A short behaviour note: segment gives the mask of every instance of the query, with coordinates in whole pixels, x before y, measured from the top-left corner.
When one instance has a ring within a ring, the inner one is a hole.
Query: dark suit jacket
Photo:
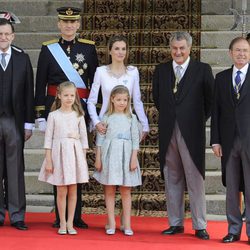
[[[205,124],[210,115],[214,82],[211,67],[207,64],[191,60],[186,71],[180,82],[180,91],[176,99],[173,94],[174,71],[173,73],[172,61],[158,65],[155,70],[153,80],[153,96],[154,102],[159,112],[159,140],[160,162],[161,171],[163,174],[163,168],[165,164],[165,158],[169,143],[174,129],[175,121],[177,121],[182,135],[185,141],[191,156],[196,166],[204,179],[205,177]]]
[[[12,58],[13,64],[12,73],[13,71],[12,80],[12,102],[14,114],[16,120],[21,133],[24,133],[24,122],[30,123],[34,123],[34,91],[33,72],[30,60],[27,54],[23,52],[16,49],[12,48]]]
[[[236,130],[244,147],[250,156],[249,147],[250,149],[250,67],[249,67],[244,83],[242,87],[240,98],[237,104],[233,101],[232,84],[232,74],[233,68],[228,69],[217,74],[215,82],[215,92],[214,103],[212,111],[211,130],[211,144],[220,144],[222,147],[222,151],[223,155],[221,159],[222,165],[222,176],[223,184],[226,185],[225,173],[226,169],[226,164],[233,146]]]

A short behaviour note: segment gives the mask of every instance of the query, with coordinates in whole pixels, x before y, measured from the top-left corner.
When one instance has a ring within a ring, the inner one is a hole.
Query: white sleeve
[[[87,106],[88,112],[92,121],[94,126],[96,126],[96,124],[100,122],[100,120],[97,114],[96,107],[97,102],[98,100],[98,96],[101,84],[101,73],[100,68],[97,68],[94,77],[94,81],[92,85],[89,97],[87,102]]]
[[[83,149],[88,149],[89,147],[88,143],[88,139],[86,127],[85,120],[83,116],[81,116],[80,119],[79,125],[80,135],[80,139],[82,146]]]
[[[142,101],[141,100],[140,86],[139,79],[139,73],[137,68],[135,68],[134,80],[132,94],[132,99],[134,108],[140,122],[141,122],[144,133],[149,131],[149,127],[148,120],[145,113]]]

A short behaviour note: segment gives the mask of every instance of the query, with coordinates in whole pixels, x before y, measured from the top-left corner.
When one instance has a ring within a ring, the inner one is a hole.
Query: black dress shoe
[[[3,226],[4,225],[4,221],[0,221],[0,226]]]
[[[209,235],[206,230],[207,229],[203,229],[201,230],[195,230],[195,236],[200,239],[205,240],[209,240]]]
[[[172,235],[180,233],[183,233],[184,231],[184,227],[182,226],[170,226],[169,228],[161,232],[161,234],[166,235]]]
[[[223,238],[223,243],[231,243],[239,240],[240,239],[240,235],[236,235],[229,233]]]
[[[80,220],[74,221],[73,224],[75,227],[83,229],[88,229],[88,225],[81,219]]]
[[[53,228],[60,228],[60,221],[57,220],[56,219],[52,225]]]
[[[19,222],[12,223],[11,226],[12,226],[19,230],[27,230],[28,228],[23,221],[17,221]]]

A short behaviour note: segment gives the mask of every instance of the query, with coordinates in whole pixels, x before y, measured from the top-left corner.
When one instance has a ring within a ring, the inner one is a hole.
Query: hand
[[[96,124],[96,128],[99,133],[103,135],[105,135],[107,130],[107,125],[104,123],[102,122],[100,122]]]
[[[146,140],[145,139],[148,134],[148,132],[144,131],[143,130],[141,134],[140,141]]]
[[[95,167],[98,172],[101,172],[102,168],[102,164],[100,160],[96,160],[95,163]]]
[[[32,130],[26,129],[24,131],[24,138],[26,142],[32,135]]]
[[[45,171],[49,174],[52,174],[53,172],[53,166],[52,162],[47,163],[46,161]]]
[[[137,169],[138,165],[138,161],[137,156],[135,157],[132,156],[131,158],[130,165],[130,171],[135,171]]]
[[[44,132],[45,132],[46,128],[46,125],[47,123],[45,119],[41,119],[39,120],[38,118],[38,125],[39,131]]]
[[[222,150],[221,145],[217,144],[219,145],[216,145],[212,146],[212,149],[215,155],[215,156],[220,157],[222,157]]]

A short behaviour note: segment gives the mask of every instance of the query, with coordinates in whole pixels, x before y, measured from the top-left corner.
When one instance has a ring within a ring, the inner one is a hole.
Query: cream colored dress
[[[75,111],[68,113],[63,112],[59,110],[54,111],[49,114],[47,122],[47,126],[45,136],[44,148],[52,150],[53,174],[48,174],[45,170],[46,158],[42,165],[38,180],[46,182],[57,186],[62,185],[67,185],[79,183],[83,183],[88,182],[89,177],[88,172],[88,168],[86,159],[84,155],[83,150],[88,148],[88,144],[86,128],[85,121],[83,116],[78,117]]]

